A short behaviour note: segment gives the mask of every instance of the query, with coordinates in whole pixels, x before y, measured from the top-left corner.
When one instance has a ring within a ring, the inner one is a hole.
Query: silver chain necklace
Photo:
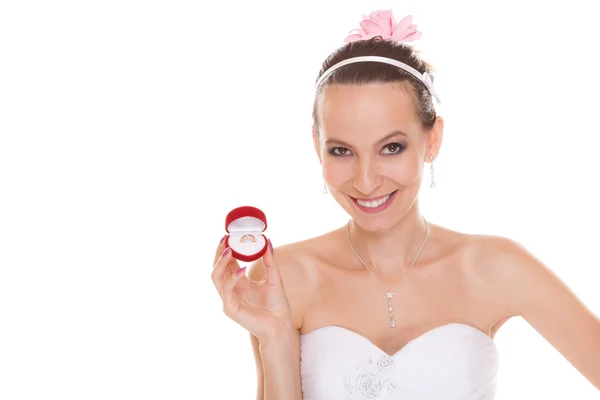
[[[415,259],[409,268],[400,282],[393,291],[387,292],[383,287],[377,278],[362,259],[359,256],[351,243],[349,231],[350,221],[348,222],[346,231],[347,235],[348,242],[351,248],[355,255],[358,259],[365,267],[370,273],[387,297],[388,299],[389,323],[390,328],[394,328],[396,324],[393,313],[392,298],[395,293],[406,278],[408,274],[417,261],[424,246],[428,238],[428,224],[424,217],[423,218],[425,224],[426,230],[425,237]]]

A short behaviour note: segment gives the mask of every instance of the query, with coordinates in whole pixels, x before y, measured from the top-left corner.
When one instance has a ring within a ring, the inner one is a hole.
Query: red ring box
[[[228,234],[225,240],[225,246],[231,248],[233,257],[241,261],[251,262],[260,258],[265,254],[268,245],[267,238],[263,233],[267,227],[267,221],[264,212],[257,208],[249,206],[244,206],[233,209],[226,217],[225,227]],[[240,241],[244,235],[252,235],[257,241],[248,240]]]

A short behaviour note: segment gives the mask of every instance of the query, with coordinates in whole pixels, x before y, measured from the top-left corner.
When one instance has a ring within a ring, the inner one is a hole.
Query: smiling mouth
[[[381,206],[387,202],[397,191],[397,190],[394,191],[376,200],[360,200],[355,198],[351,196],[360,206],[367,208],[376,208]]]

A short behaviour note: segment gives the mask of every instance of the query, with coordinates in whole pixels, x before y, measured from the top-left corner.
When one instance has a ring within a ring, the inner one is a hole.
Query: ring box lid
[[[231,210],[226,217],[226,230],[228,233],[235,232],[246,232],[253,233],[251,232],[259,233],[265,231],[267,227],[267,221],[264,212],[257,208],[249,206],[244,206]]]

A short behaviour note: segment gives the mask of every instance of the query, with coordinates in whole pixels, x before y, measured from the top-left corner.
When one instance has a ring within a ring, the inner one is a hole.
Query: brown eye
[[[346,148],[340,147],[335,147],[331,149],[330,148],[329,153],[335,156],[344,156],[350,151]]]
[[[386,150],[386,154],[398,154],[402,152],[405,148],[405,147],[398,143],[392,143],[387,145],[383,148]]]

